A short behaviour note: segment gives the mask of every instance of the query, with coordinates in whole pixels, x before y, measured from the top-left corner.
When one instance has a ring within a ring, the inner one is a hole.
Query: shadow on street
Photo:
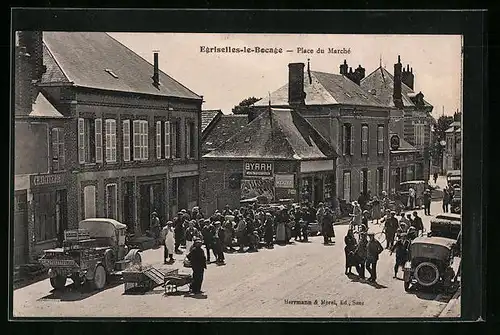
[[[354,274],[347,274],[348,278],[353,282],[358,282],[360,283],[369,285],[377,289],[382,289],[387,288],[387,286],[380,284],[376,282],[372,282],[368,281],[365,279],[361,279],[358,275]]]
[[[111,277],[109,283],[105,286],[103,290],[95,290],[90,287],[86,286],[79,288],[73,283],[67,285],[64,289],[59,291],[54,289],[50,291],[50,294],[38,299],[39,301],[48,300],[73,301],[78,301],[83,300],[97,294],[118,286],[119,285],[124,284],[120,278],[115,278]]]

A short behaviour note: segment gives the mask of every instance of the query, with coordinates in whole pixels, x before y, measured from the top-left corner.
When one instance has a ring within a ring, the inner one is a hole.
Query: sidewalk
[[[439,315],[440,318],[457,318],[461,316],[461,288],[458,288],[457,292],[454,295],[450,300],[443,310]]]

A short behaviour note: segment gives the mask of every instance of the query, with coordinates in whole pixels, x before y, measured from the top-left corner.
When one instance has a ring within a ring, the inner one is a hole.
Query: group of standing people
[[[359,240],[354,236],[354,232],[351,227],[344,238],[345,246],[346,265],[345,274],[348,275],[352,274],[352,267],[355,267],[359,277],[364,280],[365,278],[365,268],[371,276],[367,280],[371,282],[376,282],[377,276],[377,264],[380,253],[384,250],[380,243],[375,238],[373,233],[369,233],[363,232],[359,233]]]
[[[448,213],[450,210],[450,206],[452,205],[452,201],[455,193],[455,189],[452,187],[450,187],[446,186],[443,190],[442,210],[443,210],[444,213]]]

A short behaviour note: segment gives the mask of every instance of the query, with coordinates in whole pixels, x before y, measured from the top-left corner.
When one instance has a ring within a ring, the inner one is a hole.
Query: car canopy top
[[[452,249],[455,244],[456,244],[456,240],[448,238],[442,237],[431,237],[424,236],[416,238],[412,242],[412,247],[416,245],[435,245],[447,248],[448,249]]]
[[[113,219],[103,218],[89,218],[91,219],[86,219],[79,222],[79,229],[84,229],[88,230],[91,238],[111,238],[116,236],[116,230],[126,229],[127,226]]]
[[[450,170],[449,172],[448,170],[447,177],[461,177],[461,170]]]

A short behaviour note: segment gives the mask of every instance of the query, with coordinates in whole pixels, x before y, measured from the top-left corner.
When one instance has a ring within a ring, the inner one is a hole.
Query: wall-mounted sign
[[[31,175],[30,178],[30,184],[32,188],[35,187],[53,185],[58,185],[63,183],[64,181],[63,174],[45,174],[43,175]]]
[[[392,160],[394,162],[403,162],[410,163],[415,161],[415,157],[414,154],[400,154],[392,156]]]
[[[269,162],[244,162],[244,176],[247,177],[272,177],[274,168],[273,163]]]
[[[248,199],[257,197],[261,196],[266,197],[271,202],[274,198],[274,184],[272,178],[262,178],[258,179],[255,178],[251,179],[241,179],[241,195],[240,199]]]
[[[275,177],[275,187],[278,188],[293,189],[294,187],[294,175],[292,174],[276,174]]]
[[[400,139],[398,135],[392,135],[390,139],[390,144],[391,150],[398,150],[400,146]]]

